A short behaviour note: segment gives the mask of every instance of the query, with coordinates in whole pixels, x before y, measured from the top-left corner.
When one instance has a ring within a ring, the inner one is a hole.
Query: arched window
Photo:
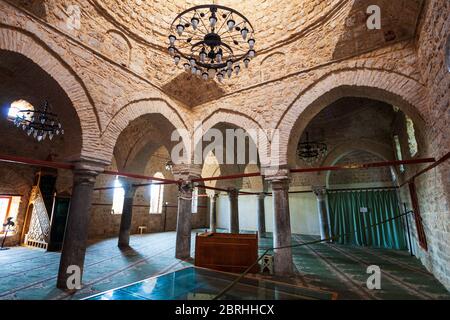
[[[114,182],[114,192],[113,199],[112,214],[122,214],[123,206],[124,202],[125,192],[117,176]]]
[[[192,213],[194,214],[198,212],[198,188],[196,188],[193,190],[192,197]]]
[[[406,126],[407,130],[408,140],[409,149],[411,157],[413,157],[417,155],[418,151],[418,145],[415,132],[415,130],[413,120],[406,116]]]
[[[150,186],[150,214],[158,214],[162,213],[163,204],[164,196],[164,185],[158,184],[157,185],[158,181],[154,181],[155,184]],[[155,174],[155,177],[164,179],[164,175],[160,172],[159,172]]]
[[[8,119],[12,121],[15,120],[17,116],[19,111],[23,111],[28,110],[33,111],[34,109],[33,105],[32,105],[28,102],[25,100],[19,100],[12,102],[8,111]],[[31,114],[27,115],[28,114],[23,114],[27,120],[31,120]]]

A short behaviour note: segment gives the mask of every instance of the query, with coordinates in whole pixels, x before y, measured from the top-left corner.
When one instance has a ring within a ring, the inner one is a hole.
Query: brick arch
[[[84,159],[97,160],[97,154],[99,147],[100,128],[99,121],[92,99],[83,82],[63,59],[53,51],[44,43],[33,35],[25,31],[13,28],[0,24],[0,50],[10,51],[24,56],[32,61],[53,78],[59,85],[69,98],[80,120],[82,145],[80,157]]]
[[[279,147],[281,165],[295,165],[295,152],[296,146],[305,128],[318,113],[332,103],[341,98],[350,96],[367,98],[382,101],[397,106],[412,119],[422,133],[426,130],[425,124],[427,119],[426,104],[426,88],[413,79],[391,72],[368,69],[352,69],[328,73],[303,91],[285,112],[277,125],[282,137]]]
[[[260,133],[263,133],[264,128],[255,120],[247,115],[243,114],[233,111],[222,109],[217,110],[201,121],[201,129],[198,124],[194,129],[194,139],[197,137],[202,137],[204,133],[211,129],[215,126],[221,123],[227,123],[242,129],[247,132],[253,130],[261,130]],[[258,152],[261,162],[268,162],[269,160],[267,155],[269,151],[270,147],[270,141],[268,137],[266,132],[264,132],[264,135],[266,139],[262,139],[262,142],[258,148]],[[199,141],[194,141],[194,146],[198,145]],[[203,130],[203,134],[199,131]],[[268,143],[264,143],[265,140]],[[267,150],[267,152],[263,151]]]
[[[338,161],[350,153],[354,151],[362,151],[370,153],[378,157],[384,161],[395,160],[393,151],[392,146],[388,146],[384,144],[374,141],[366,139],[359,139],[340,144],[330,151],[320,164],[320,166],[331,166],[335,165]],[[331,173],[330,171],[326,172],[322,172],[318,174],[318,178],[322,186],[328,185],[329,178]]]
[[[160,114],[171,123],[173,127],[172,129],[184,130],[188,130],[185,120],[181,116],[176,109],[164,100],[157,98],[148,98],[146,99],[142,99],[130,102],[121,108],[114,116],[107,125],[104,132],[102,134],[101,139],[103,147],[102,152],[103,152],[102,156],[106,159],[111,159],[118,138],[123,131],[128,126],[130,122],[148,114]]]

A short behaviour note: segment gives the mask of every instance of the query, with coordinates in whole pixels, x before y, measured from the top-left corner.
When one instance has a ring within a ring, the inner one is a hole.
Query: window
[[[408,139],[409,149],[411,157],[413,157],[417,155],[418,151],[418,145],[415,132],[415,130],[413,120],[406,116],[406,124]]]
[[[402,155],[401,146],[399,138],[399,136],[397,135],[394,136],[395,150],[397,158],[398,161],[402,161],[403,159]],[[405,172],[405,168],[404,165],[400,165],[399,168],[400,168],[400,172],[403,173]]]
[[[154,184],[150,186],[150,214],[158,214],[162,213],[163,204],[164,196],[164,185],[160,184]],[[164,179],[164,175],[160,172],[159,172],[155,174],[155,177]],[[157,183],[159,182],[154,182]]]
[[[13,218],[13,222],[17,223],[16,222],[15,219],[16,219],[19,208],[20,202],[21,197],[1,196],[0,197],[0,233],[4,233],[7,229],[2,226],[6,222],[8,218]],[[15,231],[11,229],[10,229],[10,231]]]
[[[8,119],[11,120],[15,120],[19,111],[29,110],[32,111],[34,110],[34,107],[28,102],[24,100],[18,100],[11,103],[8,113]],[[31,114],[29,115],[25,114],[25,118],[28,120],[31,120]]]
[[[114,189],[113,199],[112,214],[122,214],[123,207],[125,194],[125,190],[122,187],[122,185],[119,180],[117,176],[114,182]]]
[[[193,190],[192,197],[192,213],[194,214],[198,212],[198,188],[196,188]]]

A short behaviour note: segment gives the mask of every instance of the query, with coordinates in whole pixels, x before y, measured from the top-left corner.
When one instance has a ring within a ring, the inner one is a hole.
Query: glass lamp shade
[[[249,47],[250,49],[254,49],[255,44],[255,40],[253,39],[249,39],[248,41]]]
[[[233,62],[230,58],[228,61],[227,59],[227,68],[230,69],[232,68]]]
[[[213,15],[214,16],[211,16],[209,20],[210,21],[210,25],[213,29],[216,25],[217,23],[217,17]]]
[[[222,73],[218,73],[217,76],[218,81],[221,82],[223,81],[223,74]]]
[[[199,78],[202,74],[202,70],[198,69],[196,70],[196,74]]]
[[[236,24],[234,20],[230,20],[227,22],[228,30],[231,32],[235,26],[235,24]]]
[[[233,70],[231,69],[233,68],[228,68],[227,70],[227,74],[228,78],[231,78]]]
[[[205,49],[203,48],[199,55],[200,60],[202,63],[206,61],[205,60],[207,56]]]
[[[175,44],[176,38],[174,35],[170,35],[169,38],[170,45],[173,46]]]
[[[184,65],[183,65],[185,69],[185,71],[189,71],[191,67],[189,63],[184,63]]]
[[[178,65],[181,59],[181,57],[177,55],[177,56],[174,57],[174,61],[175,65]]]
[[[189,62],[192,68],[193,67],[196,65],[196,60],[194,58],[190,58],[189,61]]]
[[[244,60],[244,64],[247,69],[249,67],[250,59],[249,58],[245,58]]]
[[[209,73],[204,72],[202,75],[203,80],[206,80],[204,81],[208,80],[209,75],[207,74]]]
[[[223,56],[221,52],[220,52],[216,54],[216,59],[218,63],[222,63],[222,60]]]
[[[194,65],[191,69],[191,73],[195,75],[196,75],[197,71],[197,69]]]
[[[180,37],[183,33],[185,28],[182,24],[178,24],[176,28],[178,34]]]
[[[235,74],[238,75],[239,75],[240,69],[241,69],[239,65],[236,65],[234,68]]]
[[[170,55],[173,56],[175,53],[175,48],[172,46],[171,45],[168,49]]]
[[[242,29],[241,30],[241,34],[243,39],[246,40],[248,35],[249,30],[245,27]]]
[[[199,22],[199,19],[195,17],[194,16],[191,20],[191,24],[194,30],[196,30],[198,26]]]
[[[248,53],[249,58],[254,58],[256,53],[254,50],[250,50]]]

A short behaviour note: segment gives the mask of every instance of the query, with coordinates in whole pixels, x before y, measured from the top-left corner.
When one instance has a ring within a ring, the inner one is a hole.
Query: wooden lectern
[[[258,234],[237,234],[215,233],[204,233],[196,235],[195,266],[226,272],[238,273],[242,273],[258,259]],[[259,273],[259,264],[256,264],[249,273]]]

